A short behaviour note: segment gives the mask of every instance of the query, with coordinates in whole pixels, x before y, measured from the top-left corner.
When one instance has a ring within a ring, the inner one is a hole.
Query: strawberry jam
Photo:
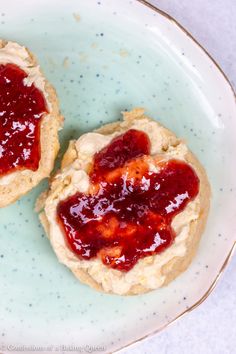
[[[121,166],[126,162],[136,157],[136,158],[143,155],[149,155],[150,151],[150,140],[146,134],[138,130],[130,129],[126,133],[119,136],[113,139],[112,144],[110,144],[104,148],[98,153],[95,154],[94,158],[94,162],[93,171],[91,175],[92,180],[98,180],[103,177],[104,174]]]
[[[40,122],[43,114],[47,112],[46,103],[42,92],[33,85],[27,86],[24,83],[24,79],[28,76],[25,72],[17,66],[13,64],[1,64],[0,67],[0,176],[4,175],[17,169],[29,169],[34,171],[38,169],[40,157]]]
[[[163,163],[163,158],[154,157],[150,156],[150,141],[145,133],[133,129],[112,140],[110,144],[95,155],[92,169],[90,173],[90,189],[87,194],[78,193],[59,203],[57,210],[57,217],[68,245],[79,258],[88,260],[94,257],[99,257],[105,265],[121,271],[129,271],[137,262],[141,258],[159,253],[171,245],[175,237],[175,233],[171,225],[174,216],[181,212],[189,202],[197,196],[199,189],[199,180],[192,167],[180,160],[167,160]],[[157,173],[149,169],[150,163],[158,168]]]

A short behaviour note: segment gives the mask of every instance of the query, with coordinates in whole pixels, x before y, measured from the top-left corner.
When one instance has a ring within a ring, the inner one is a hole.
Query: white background
[[[236,353],[236,254],[220,280],[216,288],[203,304],[159,334],[122,352],[126,354],[229,354]],[[219,64],[226,74],[236,89],[236,0],[148,0],[150,2],[171,15],[183,25],[207,50]]]

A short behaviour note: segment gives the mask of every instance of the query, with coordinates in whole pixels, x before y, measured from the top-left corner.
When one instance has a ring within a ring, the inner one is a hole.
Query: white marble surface
[[[227,269],[221,278],[216,288],[203,304],[159,334],[128,349],[121,352],[125,354],[206,354],[232,354],[236,352],[236,254]],[[236,0],[150,0],[154,5],[167,12],[179,21],[208,51],[220,65],[234,86],[236,88],[236,27],[235,23],[236,13]]]

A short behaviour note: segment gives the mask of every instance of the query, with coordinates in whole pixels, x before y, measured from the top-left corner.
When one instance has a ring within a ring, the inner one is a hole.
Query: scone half
[[[58,101],[56,93],[51,84],[46,80],[41,71],[36,59],[28,49],[14,42],[0,40],[0,88],[2,93],[0,103],[0,208],[10,204],[29,191],[43,179],[49,176],[53,168],[55,159],[59,149],[58,130],[61,128],[63,120],[58,107]],[[6,111],[5,107],[10,105],[11,110]],[[30,166],[32,159],[34,159],[34,165]],[[23,149],[22,144],[26,144]],[[21,140],[24,135],[24,141]],[[34,98],[38,99],[37,103]],[[9,102],[8,95],[10,96]]]
[[[166,285],[186,269],[191,262],[196,252],[198,244],[206,223],[210,202],[210,186],[204,169],[194,155],[190,152],[185,143],[157,122],[145,116],[143,109],[134,109],[133,111],[123,113],[123,121],[106,125],[91,133],[84,134],[76,141],[71,141],[62,161],[61,169],[55,176],[51,182],[50,189],[39,198],[37,205],[37,211],[41,210],[40,218],[53,248],[60,262],[67,266],[81,282],[85,283],[97,290],[112,294],[127,295],[140,294]],[[191,166],[199,180],[199,189],[197,194],[176,217],[170,222],[176,236],[173,241],[167,248],[160,252],[140,258],[127,272],[107,266],[98,256],[87,259],[78,256],[68,244],[61,226],[58,221],[58,205],[78,192],[87,194],[92,179],[88,177],[96,154],[107,146],[116,138],[131,129],[143,132],[147,135],[150,141],[150,158],[162,157],[165,161],[177,160]]]

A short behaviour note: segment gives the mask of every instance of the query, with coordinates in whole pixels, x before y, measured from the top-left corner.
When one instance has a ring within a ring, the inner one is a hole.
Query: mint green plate
[[[42,352],[70,352],[69,345],[86,350],[113,351],[164,327],[200,302],[209,293],[231,252],[236,235],[235,212],[236,184],[235,175],[235,152],[236,112],[234,95],[226,79],[205,52],[171,19],[137,1],[117,0],[86,1],[78,0],[22,0],[18,2],[11,0],[2,0],[0,12],[1,37],[10,40],[14,40],[26,46],[35,53],[46,76],[57,89],[66,124],[60,134],[62,152],[70,139],[106,123],[120,118],[120,111],[138,106],[145,107],[148,114],[174,131],[178,136],[183,137],[205,166],[212,185],[212,206],[207,229],[203,236],[198,253],[189,269],[169,286],[142,296],[122,297],[101,294],[79,283],[68,270],[58,262],[33,209],[36,198],[46,186],[44,182],[12,206],[0,210],[0,335],[3,352],[22,346],[36,346],[40,347]]]

